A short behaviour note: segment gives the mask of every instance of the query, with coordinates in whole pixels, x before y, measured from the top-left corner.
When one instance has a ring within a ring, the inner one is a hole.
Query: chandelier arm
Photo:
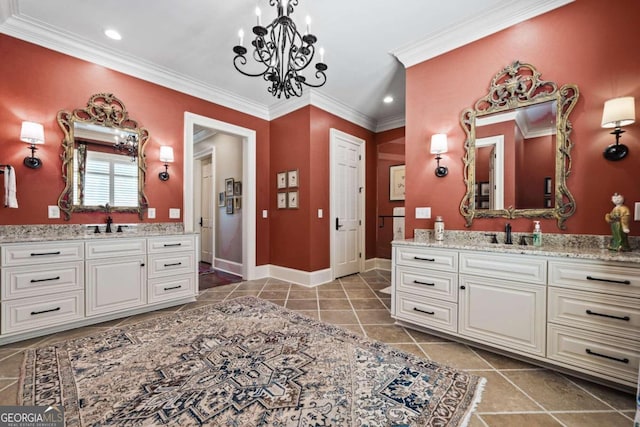
[[[305,80],[302,83],[309,87],[315,88],[319,88],[325,84],[327,79],[326,75],[323,71],[317,70],[315,74],[316,78],[321,82],[317,84],[310,83]]]
[[[241,65],[246,65],[247,61],[246,57],[242,55],[236,55],[233,60],[233,64],[237,71],[246,76],[253,77],[257,77],[261,76],[265,74],[266,70],[262,72],[254,74],[243,71],[238,65],[237,62],[241,62]]]

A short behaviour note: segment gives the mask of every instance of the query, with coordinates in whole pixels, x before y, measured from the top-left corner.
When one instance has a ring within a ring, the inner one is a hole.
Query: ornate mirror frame
[[[71,216],[72,212],[94,212],[98,211],[119,212],[137,212],[140,219],[143,219],[144,210],[148,207],[148,201],[144,191],[146,168],[144,149],[149,136],[147,129],[140,127],[137,121],[131,119],[122,101],[110,93],[98,93],[90,97],[85,108],[78,108],[70,112],[62,110],[57,113],[57,120],[59,125],[64,133],[62,144],[62,178],[65,183],[65,187],[58,199],[58,205],[64,214],[64,219],[68,221]],[[85,206],[74,205],[74,177],[74,152],[75,146],[74,127],[75,123],[91,124],[114,129],[120,129],[137,135],[138,145],[136,159],[138,167],[138,207]]]
[[[575,200],[567,187],[567,178],[570,174],[572,163],[570,152],[573,145],[569,137],[572,130],[572,125],[568,118],[579,97],[577,85],[567,84],[558,89],[556,82],[540,80],[541,74],[532,65],[515,61],[496,74],[492,80],[488,94],[476,102],[473,108],[465,109],[460,116],[461,124],[466,134],[463,178],[467,189],[460,205],[460,212],[466,220],[466,227],[470,227],[475,218],[556,218],[560,229],[565,229],[565,221],[576,211]],[[555,203],[552,208],[536,209],[516,209],[511,206],[505,209],[491,210],[475,208],[476,184],[475,180],[476,144],[476,118],[541,103],[555,101],[557,106],[556,113],[555,182]]]

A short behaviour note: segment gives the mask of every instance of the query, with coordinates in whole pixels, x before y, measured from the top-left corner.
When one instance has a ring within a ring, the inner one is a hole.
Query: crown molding
[[[0,25],[9,19],[9,18],[18,13],[18,5],[17,0],[8,0],[0,3]]]
[[[398,128],[405,127],[406,123],[405,116],[399,116],[395,117],[390,117],[383,120],[378,121],[375,132],[378,133]]]
[[[570,3],[576,0],[529,0],[525,2],[506,0],[497,6],[477,15],[471,19],[466,19],[444,30],[435,32],[421,40],[390,52],[407,68],[435,57],[452,50],[470,43],[519,23],[535,17]]]
[[[265,120],[269,120],[269,110],[267,106],[236,95],[228,91],[214,87],[169,69],[133,56],[123,54],[103,46],[96,46],[88,41],[80,39],[76,40],[75,36],[44,24],[21,17],[18,13],[16,2],[12,1],[7,11],[3,6],[0,10],[1,16],[7,12],[13,13],[0,24],[0,32],[19,39],[65,54],[109,68],[143,80],[147,81],[257,117]]]

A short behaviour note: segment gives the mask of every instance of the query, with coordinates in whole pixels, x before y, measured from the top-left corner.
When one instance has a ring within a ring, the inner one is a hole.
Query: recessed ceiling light
[[[104,34],[111,39],[116,40],[120,40],[123,38],[122,37],[119,32],[113,29],[108,29],[104,31]]]
[[[391,96],[386,96],[383,100],[384,103],[392,103],[393,101],[393,97]]]

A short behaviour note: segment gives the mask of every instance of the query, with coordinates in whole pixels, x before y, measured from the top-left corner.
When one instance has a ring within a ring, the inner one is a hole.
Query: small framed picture
[[[405,165],[398,165],[394,166],[390,166],[389,170],[390,178],[389,176],[390,191],[389,200],[392,201],[405,200]]]
[[[287,205],[287,193],[285,192],[281,192],[277,193],[277,208],[280,209],[286,209]]]
[[[277,173],[277,188],[279,189],[283,189],[287,187],[287,173],[285,172],[281,172]]]
[[[489,196],[490,192],[490,186],[489,182],[481,182],[480,185],[480,195],[483,196]]]
[[[290,191],[286,194],[288,195],[287,200],[287,202],[288,208],[292,209],[296,209],[299,207],[298,192],[299,191]]]
[[[228,178],[226,179],[225,180],[225,195],[231,197],[229,196],[233,196],[234,192],[234,179],[232,178]]]
[[[225,205],[226,200],[225,197],[225,192],[220,192],[218,195],[218,207],[224,207]]]
[[[291,170],[287,172],[287,186],[290,188],[294,188],[298,187],[298,170]]]
[[[234,206],[233,197],[227,197],[226,200],[226,214],[233,214],[234,212]]]
[[[242,185],[241,181],[236,181],[234,182],[234,186],[233,195],[236,196],[241,196],[242,194]]]
[[[233,206],[234,212],[239,211],[241,208],[241,197],[234,197],[233,200]]]

